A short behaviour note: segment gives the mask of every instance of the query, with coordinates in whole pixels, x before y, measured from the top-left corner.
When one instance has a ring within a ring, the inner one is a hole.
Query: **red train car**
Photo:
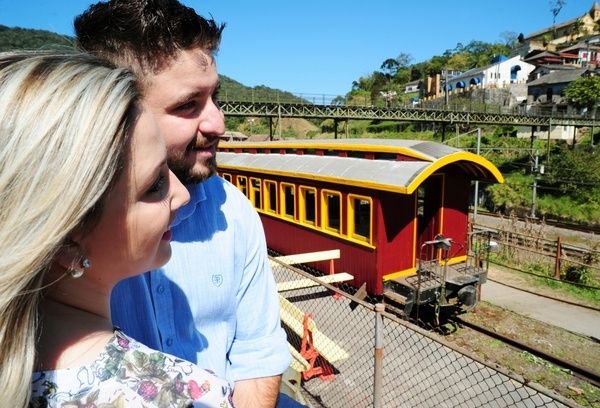
[[[268,247],[282,254],[289,254],[338,249],[341,255],[335,268],[352,274],[357,288],[364,284],[368,293],[377,296],[385,295],[409,306],[437,299],[454,297],[465,288],[476,289],[485,279],[485,270],[466,266],[469,251],[468,216],[469,197],[472,181],[503,182],[502,176],[496,167],[483,157],[437,143],[424,141],[364,139],[336,139],[332,140],[293,140],[266,142],[221,142],[218,155],[219,173],[246,194],[259,213],[265,229]],[[327,270],[329,263],[316,264],[317,269]]]

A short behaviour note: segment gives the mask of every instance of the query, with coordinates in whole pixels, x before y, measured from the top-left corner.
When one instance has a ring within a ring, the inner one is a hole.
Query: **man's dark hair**
[[[112,0],[107,2],[99,2],[90,6],[85,12],[75,18],[74,24],[78,47],[85,51],[107,60],[118,66],[129,68],[142,77],[148,73],[158,73],[166,67],[179,51],[199,48],[212,54],[218,49],[224,24],[218,24],[212,19],[206,19],[196,13],[194,9],[184,6],[176,0]]]

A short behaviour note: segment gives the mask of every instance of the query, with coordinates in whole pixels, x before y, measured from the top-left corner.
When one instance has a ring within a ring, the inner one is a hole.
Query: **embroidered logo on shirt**
[[[223,276],[220,274],[216,275],[212,275],[212,282],[214,286],[219,287],[220,287],[223,282]]]

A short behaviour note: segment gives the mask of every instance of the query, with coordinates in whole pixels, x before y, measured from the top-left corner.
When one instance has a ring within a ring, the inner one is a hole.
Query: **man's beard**
[[[207,179],[217,172],[217,167],[216,158],[212,157],[203,162],[199,166],[197,161],[190,162],[189,160],[186,160],[186,155],[187,151],[183,152],[179,151],[175,152],[171,150],[168,155],[168,164],[170,168],[179,180],[185,185],[198,183]]]

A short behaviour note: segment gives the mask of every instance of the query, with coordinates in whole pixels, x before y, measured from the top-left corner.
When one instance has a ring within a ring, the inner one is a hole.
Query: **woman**
[[[177,209],[189,199],[188,193],[168,169],[165,149],[152,115],[139,104],[133,77],[125,71],[112,69],[92,57],[81,55],[35,54],[0,54],[0,206],[0,239],[3,244],[0,262],[0,388],[4,401],[18,407],[31,406],[104,406],[151,407],[190,406],[229,406],[230,392],[227,383],[189,363],[147,348],[113,329],[109,316],[109,296],[112,286],[122,278],[160,266],[170,258],[169,227]]]

